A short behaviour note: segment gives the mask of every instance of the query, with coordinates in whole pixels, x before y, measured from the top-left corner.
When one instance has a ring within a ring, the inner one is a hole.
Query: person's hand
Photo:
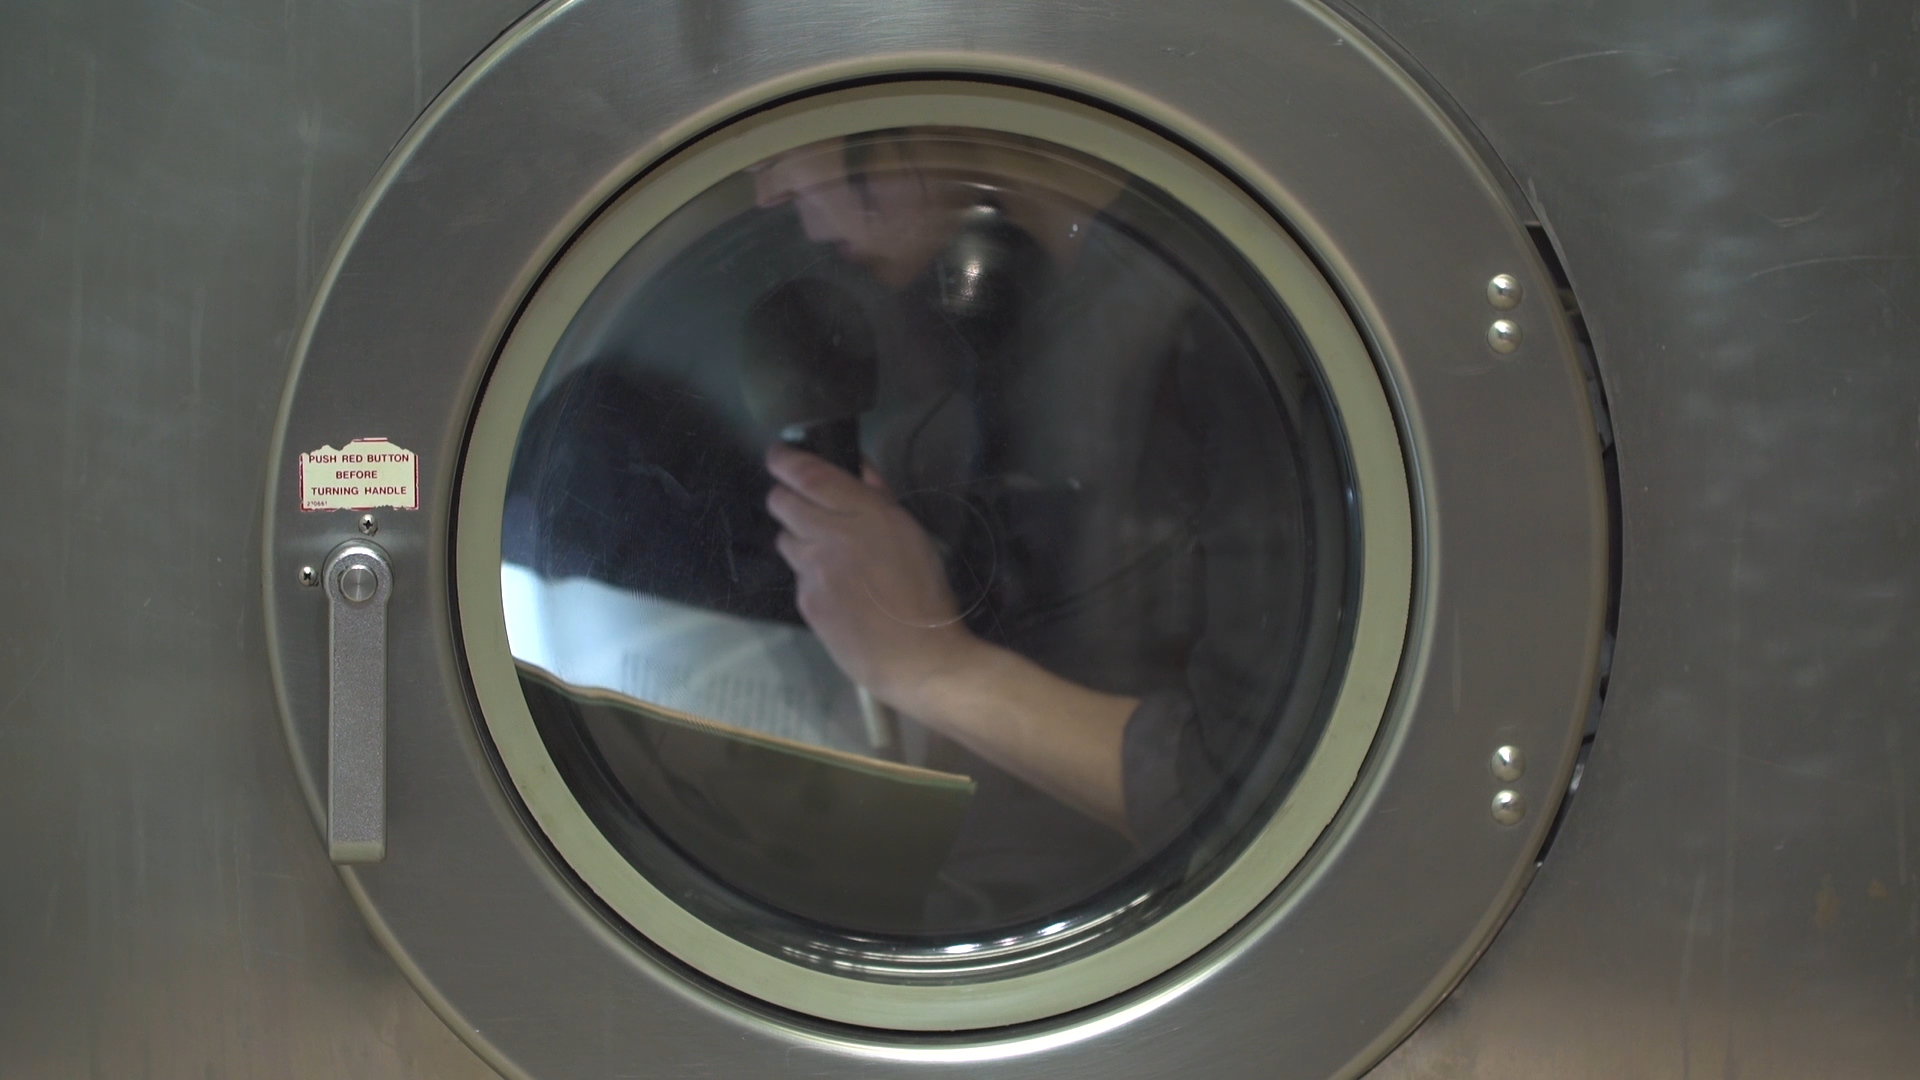
[[[778,444],[766,455],[769,470],[778,482],[766,500],[769,510],[785,529],[777,538],[777,548],[796,574],[798,610],[845,673],[874,696],[1124,835],[1131,835],[1126,809],[1123,754],[1124,732],[1138,702],[1130,697],[1096,691],[1054,675],[1026,658],[973,636],[960,618],[941,561],[930,539],[869,467],[859,480],[816,456]]]
[[[935,677],[950,674],[969,660],[979,644],[961,620],[938,554],[922,527],[902,508],[871,467],[860,480],[814,455],[777,443],[767,452],[767,468],[778,482],[767,497],[767,509],[783,528],[776,541],[777,549],[796,574],[798,610],[846,675],[884,702],[912,713],[918,693]]]

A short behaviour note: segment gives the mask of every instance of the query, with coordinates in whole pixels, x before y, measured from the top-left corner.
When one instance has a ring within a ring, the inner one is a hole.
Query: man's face
[[[897,145],[884,142],[872,145],[868,164],[857,179],[848,173],[843,142],[836,141],[796,149],[766,162],[754,170],[756,201],[762,208],[792,203],[809,240],[835,245],[841,256],[868,268],[885,284],[897,288],[906,285],[937,253],[957,226],[957,217],[943,209],[937,196],[937,181],[901,157]]]

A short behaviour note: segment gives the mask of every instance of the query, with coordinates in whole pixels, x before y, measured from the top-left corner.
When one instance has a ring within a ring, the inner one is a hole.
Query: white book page
[[[727,615],[623,589],[586,577],[548,579],[523,566],[503,562],[501,583],[510,647],[516,659],[541,667],[573,685],[611,690],[655,704],[770,735],[855,753],[869,753],[854,684],[841,672],[815,636],[804,627]]]

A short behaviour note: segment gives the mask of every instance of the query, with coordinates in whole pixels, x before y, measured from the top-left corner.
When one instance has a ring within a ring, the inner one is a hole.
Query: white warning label
[[[356,439],[339,449],[327,446],[299,456],[301,510],[307,511],[360,510],[386,507],[411,510],[418,508],[418,455],[381,438]]]

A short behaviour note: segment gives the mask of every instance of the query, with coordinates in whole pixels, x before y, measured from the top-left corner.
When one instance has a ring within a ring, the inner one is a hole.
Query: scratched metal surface
[[[1374,1074],[1384,1080],[1455,1078],[1913,1077],[1920,1068],[1920,706],[1920,222],[1913,185],[1920,148],[1920,9],[1910,3],[1734,0],[1684,5],[1648,0],[1591,5],[1369,0],[1363,5],[1470,113],[1549,218],[1595,331],[1618,437],[1625,529],[1624,595],[1611,690],[1583,786],[1548,861],[1505,930],[1451,999]]]
[[[365,930],[327,862],[291,770],[272,698],[259,622],[258,520],[267,446],[291,342],[317,276],[358,195],[421,105],[519,12],[521,1],[143,4],[13,0],[0,6],[0,452],[0,499],[14,517],[0,535],[0,1074],[36,1080],[82,1077],[475,1078],[492,1075],[424,1005]]]
[[[1904,3],[1726,0],[1684,9],[1648,0],[1589,6],[1370,0],[1364,8],[1458,98],[1547,213],[1594,325],[1619,435],[1626,536],[1621,635],[1607,711],[1583,788],[1551,857],[1507,929],[1452,999],[1375,1074],[1389,1078],[1910,1076],[1920,1052],[1915,960],[1920,931],[1920,710],[1915,552],[1920,549],[1920,382],[1914,197],[1906,185],[1920,141],[1914,9]],[[322,855],[281,745],[257,623],[257,525],[265,446],[293,329],[352,202],[423,100],[516,14],[522,3],[15,3],[0,9],[0,439],[12,526],[0,534],[0,861],[0,1077],[488,1076],[408,988],[359,923]]]

